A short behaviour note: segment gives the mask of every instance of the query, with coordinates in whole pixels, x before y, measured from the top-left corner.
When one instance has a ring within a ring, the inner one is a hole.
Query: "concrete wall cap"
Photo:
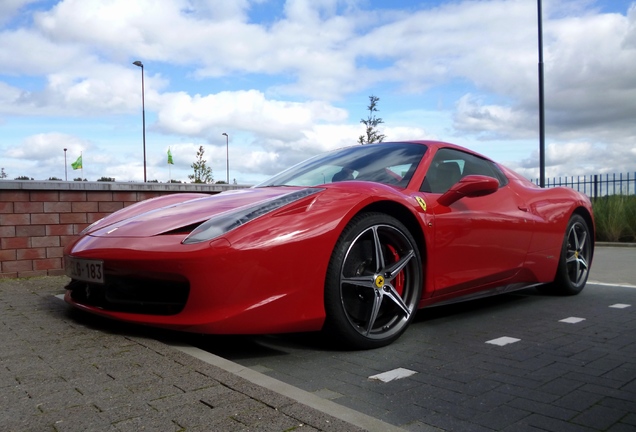
[[[152,183],[130,182],[100,182],[78,181],[46,181],[24,180],[0,180],[0,190],[20,190],[31,191],[35,190],[58,191],[125,191],[148,192],[154,191],[159,192],[217,192],[247,188],[251,185],[204,184],[182,183]]]

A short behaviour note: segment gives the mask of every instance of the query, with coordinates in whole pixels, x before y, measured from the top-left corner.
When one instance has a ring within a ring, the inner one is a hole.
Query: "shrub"
[[[601,241],[620,242],[618,241],[629,242],[636,241],[636,196],[632,196],[613,195],[600,198],[593,201],[593,207],[597,233],[596,240]]]

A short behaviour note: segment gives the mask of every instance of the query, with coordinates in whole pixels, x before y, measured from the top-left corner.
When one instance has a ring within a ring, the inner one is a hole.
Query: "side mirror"
[[[498,180],[492,177],[477,175],[468,175],[455,184],[437,200],[440,205],[449,206],[455,202],[465,197],[477,197],[487,195],[493,193],[498,190],[499,186]]]

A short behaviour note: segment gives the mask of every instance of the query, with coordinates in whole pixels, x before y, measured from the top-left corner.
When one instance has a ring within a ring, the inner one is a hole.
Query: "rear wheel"
[[[575,295],[582,291],[587,281],[592,258],[593,246],[593,240],[588,226],[585,220],[579,215],[573,215],[569,221],[562,247],[561,253],[556,275],[554,282],[542,289],[542,291],[562,295]]]
[[[343,231],[330,260],[325,286],[326,330],[346,347],[357,349],[375,348],[389,344],[400,336],[414,317],[422,291],[422,267],[420,255],[414,239],[404,225],[394,218],[380,213],[367,213],[355,217]]]

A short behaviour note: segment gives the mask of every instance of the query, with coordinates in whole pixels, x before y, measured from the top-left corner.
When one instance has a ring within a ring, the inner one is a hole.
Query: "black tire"
[[[589,228],[584,218],[579,215],[575,214],[571,218],[568,224],[563,242],[557,271],[554,282],[545,286],[541,287],[541,291],[548,293],[560,295],[576,295],[582,291],[587,281],[593,253],[593,239]]]
[[[422,293],[422,263],[416,242],[406,227],[396,219],[381,213],[365,213],[354,217],[343,231],[332,254],[327,271],[324,294],[326,313],[325,329],[335,342],[348,349],[369,349],[388,345],[400,337],[414,317]]]

